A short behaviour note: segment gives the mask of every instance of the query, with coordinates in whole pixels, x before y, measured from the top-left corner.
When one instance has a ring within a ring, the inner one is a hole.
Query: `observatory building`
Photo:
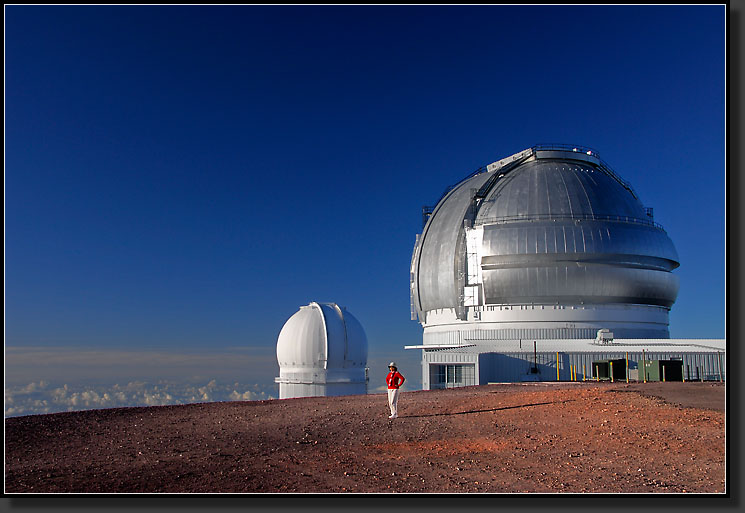
[[[589,379],[594,359],[628,354],[630,347],[615,347],[621,339],[632,345],[631,353],[642,355],[642,344],[666,343],[656,354],[662,358],[679,354],[718,353],[724,350],[724,341],[675,353],[667,350],[678,345],[669,340],[669,312],[678,295],[679,281],[673,270],[679,266],[677,251],[664,229],[653,220],[653,211],[642,204],[634,190],[589,148],[555,145],[535,146],[481,168],[446,190],[434,207],[423,207],[423,233],[417,236],[411,263],[411,316],[423,325],[423,345],[406,347],[421,350],[424,389],[453,383],[463,385],[498,381],[543,380],[574,376],[578,365],[585,365]],[[545,366],[537,365],[540,350]],[[600,343],[602,352],[591,349]],[[713,374],[716,366],[708,359]]]
[[[274,381],[279,384],[279,399],[299,397],[366,394],[368,380],[366,367],[368,347],[366,335],[359,321],[344,308],[334,303],[323,303],[311,302],[308,306],[303,306],[287,320],[280,332],[276,348],[280,374]]]

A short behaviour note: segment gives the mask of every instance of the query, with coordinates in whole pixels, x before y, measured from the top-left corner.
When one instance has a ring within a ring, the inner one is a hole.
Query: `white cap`
[[[397,368],[397,366],[395,362],[390,362],[388,366],[390,367],[394,367]]]

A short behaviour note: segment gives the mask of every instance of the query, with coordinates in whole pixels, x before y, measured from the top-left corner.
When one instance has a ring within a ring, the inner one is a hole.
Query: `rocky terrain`
[[[109,409],[8,418],[5,422],[5,492],[11,494],[72,492],[319,493],[518,493],[591,492],[614,493],[725,493],[725,386],[719,383],[580,383],[490,385],[437,391],[406,392],[401,395],[398,419],[389,420],[385,395],[352,396]]]

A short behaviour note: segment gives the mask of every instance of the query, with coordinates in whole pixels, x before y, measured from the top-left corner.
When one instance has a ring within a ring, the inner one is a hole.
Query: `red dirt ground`
[[[380,492],[447,493],[479,492],[504,493],[600,492],[605,493],[723,493],[725,489],[725,438],[724,385],[717,383],[587,383],[490,385],[438,391],[407,392],[401,395],[398,420],[389,421],[385,394],[97,410],[6,418],[6,494],[73,492],[197,492],[376,493]]]

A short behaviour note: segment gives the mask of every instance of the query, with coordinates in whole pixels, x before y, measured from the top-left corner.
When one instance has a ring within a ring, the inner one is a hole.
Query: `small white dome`
[[[359,321],[346,310],[333,303],[319,303],[314,302],[300,308],[284,325],[279,335],[277,345],[277,357],[281,375],[274,380],[279,384],[280,398],[366,394],[368,381],[366,365],[368,345],[366,335]]]
[[[308,368],[325,369],[350,368],[364,368],[366,364],[368,345],[366,335],[359,321],[345,309],[333,303],[319,303],[313,302],[306,306],[302,306],[284,325],[278,337],[277,350],[277,357],[280,368]]]

